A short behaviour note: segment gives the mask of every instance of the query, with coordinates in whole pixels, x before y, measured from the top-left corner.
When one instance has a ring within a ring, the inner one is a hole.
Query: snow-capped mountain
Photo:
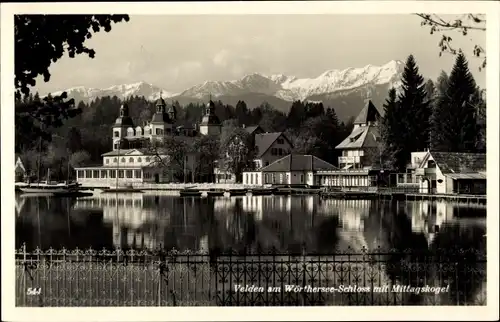
[[[225,81],[209,81],[192,87],[180,93],[180,96],[197,98],[200,99],[210,95],[215,97],[222,96],[230,96],[239,95],[243,93],[257,93],[275,96],[287,101],[300,100],[304,100],[311,96],[349,90],[368,85],[374,86],[385,84],[389,86],[399,87],[399,83],[404,66],[403,62],[394,60],[382,66],[376,66],[370,65],[360,68],[350,68],[343,70],[330,70],[323,73],[315,78],[298,78],[294,76],[288,76],[280,74],[267,76],[262,74],[256,73],[245,76],[239,80]]]
[[[77,101],[82,101],[86,102],[94,100],[98,97],[111,96],[116,96],[121,99],[123,99],[132,96],[142,96],[149,100],[156,100],[161,96],[165,98],[171,97],[176,95],[151,84],[144,82],[137,82],[139,83],[116,85],[104,89],[86,88],[81,86],[71,88],[61,91],[52,93],[52,95],[58,95],[65,91],[66,91],[69,97],[73,98]]]
[[[286,101],[305,100],[309,97],[351,90],[369,86],[385,85],[399,87],[404,64],[400,61],[393,60],[382,66],[367,65],[361,68],[350,68],[343,70],[329,70],[314,78],[300,78],[281,74],[269,76],[257,73],[247,75],[237,80],[215,81],[206,81],[185,90],[178,94],[172,93],[145,82],[131,84],[117,85],[104,89],[78,87],[67,89],[68,96],[72,97],[78,100],[89,101],[102,96],[115,96],[122,98],[138,95],[151,100],[157,99],[161,95],[165,98],[178,97],[204,99],[211,95],[213,97],[245,95],[251,93],[270,95]],[[52,94],[60,94],[61,92]]]

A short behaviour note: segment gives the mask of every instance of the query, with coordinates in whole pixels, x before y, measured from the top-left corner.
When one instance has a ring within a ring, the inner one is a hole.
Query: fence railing
[[[383,251],[379,249],[370,251],[349,249],[328,254],[298,254],[277,252],[213,253],[197,252],[113,250],[36,250],[28,252],[25,247],[16,252],[16,306],[237,306],[260,305],[272,306],[327,305],[486,305],[485,285],[486,277],[486,255],[474,250],[445,250],[420,252],[395,250]]]

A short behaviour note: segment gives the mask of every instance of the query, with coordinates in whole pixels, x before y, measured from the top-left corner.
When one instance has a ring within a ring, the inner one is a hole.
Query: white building
[[[425,193],[448,194],[473,194],[486,195],[486,154],[476,153],[433,152],[428,150],[419,165],[415,170],[415,174],[418,179],[420,192]]]
[[[129,107],[125,104],[120,107],[120,114],[112,128],[113,150],[102,155],[102,164],[98,165],[75,168],[77,182],[86,187],[107,187],[135,185],[139,186],[145,183],[165,183],[174,181],[174,171],[165,166],[169,157],[163,148],[151,148],[156,143],[161,143],[165,137],[175,135],[184,135],[185,131],[180,134],[174,125],[176,113],[172,105],[167,112],[165,101],[161,97],[156,104],[156,111],[150,122],[143,127],[134,127],[134,123],[129,114]],[[216,135],[220,134],[221,125],[214,113],[215,107],[214,103],[210,101],[200,127],[202,134]],[[189,178],[189,174],[195,172],[196,160],[196,154],[192,153],[185,156],[183,167],[184,176]]]
[[[243,184],[252,185],[266,185],[270,184],[283,185],[308,185],[312,186],[320,184],[317,173],[321,171],[332,171],[337,169],[335,166],[323,160],[312,155],[290,154],[279,159],[268,165],[254,171],[247,171],[243,173]]]

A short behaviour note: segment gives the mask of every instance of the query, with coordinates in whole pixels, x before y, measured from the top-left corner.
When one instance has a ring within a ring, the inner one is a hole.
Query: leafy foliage
[[[81,54],[86,54],[92,59],[95,55],[95,51],[84,44],[86,40],[92,37],[92,32],[96,33],[103,29],[108,33],[111,29],[111,24],[129,20],[128,15],[16,15],[14,19],[15,41],[15,92],[16,104],[15,117],[16,127],[21,128],[23,132],[28,133],[33,137],[40,137],[48,142],[51,138],[50,128],[60,127],[63,121],[79,114],[81,110],[74,106],[74,100],[70,99],[66,101],[67,97],[66,93],[53,97],[49,95],[42,100],[30,97],[30,87],[36,86],[36,77],[43,76],[43,81],[48,82],[51,76],[49,70],[50,65],[61,59],[66,51],[71,58]]]
[[[453,39],[449,36],[449,32],[457,32],[465,36],[471,31],[477,31],[486,32],[486,14],[465,14],[452,21],[446,20],[442,17],[436,14],[426,14],[418,13],[416,15],[422,18],[421,25],[430,27],[430,35],[439,32],[443,34],[438,44],[440,50],[439,57],[444,53],[450,53],[456,56],[459,52],[459,49],[453,47],[452,44]],[[472,51],[474,56],[483,58],[483,62],[479,68],[480,70],[486,67],[486,50],[480,44],[474,44]]]

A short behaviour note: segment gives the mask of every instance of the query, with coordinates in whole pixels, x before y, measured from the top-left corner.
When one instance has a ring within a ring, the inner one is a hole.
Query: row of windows
[[[370,181],[372,181],[371,178],[364,176],[322,176],[320,180],[321,185],[334,186],[368,186]]]
[[[142,178],[142,170],[77,170],[77,178],[95,178],[99,179],[110,178],[115,178],[118,174],[118,178]]]
[[[284,156],[289,154],[290,153],[286,150],[281,148],[271,148],[271,155],[276,156]]]
[[[344,150],[342,153],[343,156],[364,156],[364,151],[362,150]]]
[[[141,129],[140,128],[135,130],[133,129],[128,129],[127,132],[127,136],[142,136],[143,134]],[[168,128],[166,129],[157,128],[156,130],[155,128],[155,134],[158,135],[162,135],[165,133],[169,134],[170,132],[171,134],[171,129]],[[150,135],[151,133],[151,129],[145,127],[144,131],[144,135]],[[113,136],[116,138],[120,137],[120,131],[114,131],[114,132]]]
[[[120,159],[120,163],[126,163],[127,161],[127,160],[124,156]],[[134,163],[135,161],[133,157],[128,158],[128,164],[129,163]],[[144,160],[140,157],[138,157],[136,161],[138,163],[140,163]],[[106,165],[110,163],[110,158],[106,158],[105,161]],[[147,162],[151,162],[151,157],[146,157],[145,160]],[[113,160],[113,163],[118,163],[118,158],[115,157]]]

